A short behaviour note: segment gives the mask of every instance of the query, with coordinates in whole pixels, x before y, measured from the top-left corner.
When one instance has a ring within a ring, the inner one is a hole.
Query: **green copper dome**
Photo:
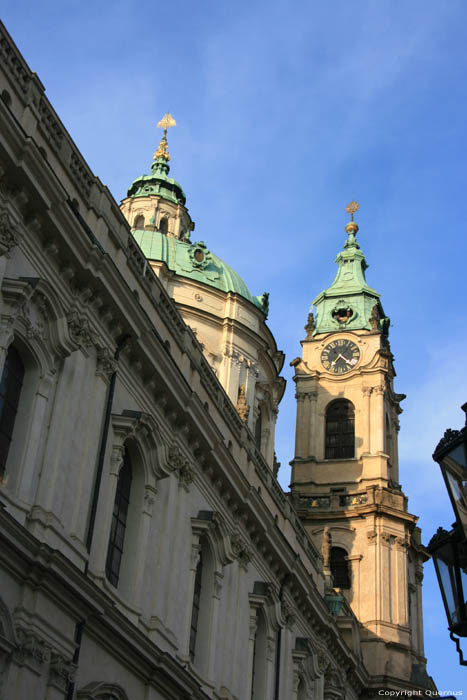
[[[344,250],[339,253],[335,261],[338,266],[337,275],[332,285],[322,292],[318,296],[313,302],[316,308],[316,319],[314,325],[313,334],[362,329],[369,330],[377,330],[386,334],[389,326],[389,319],[384,316],[384,312],[380,302],[380,295],[366,283],[365,272],[368,266],[355,236],[358,231],[358,225],[352,220],[346,227],[348,238],[344,245]]]
[[[145,197],[156,195],[173,203],[185,205],[186,199],[185,195],[179,183],[168,175],[170,169],[166,159],[159,158],[152,163],[150,175],[142,175],[135,180],[133,182],[128,190],[127,196],[132,198]]]
[[[197,281],[225,292],[238,294],[253,304],[266,315],[268,311],[268,293],[264,294],[260,297],[252,295],[242,278],[227,264],[208,249],[204,242],[198,242],[194,243],[182,241],[158,231],[142,230],[134,230],[133,235],[147,259],[164,262],[168,268],[180,276]]]

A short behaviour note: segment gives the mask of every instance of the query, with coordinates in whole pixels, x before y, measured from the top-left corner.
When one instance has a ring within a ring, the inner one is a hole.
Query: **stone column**
[[[316,390],[312,390],[307,393],[309,418],[308,421],[308,442],[307,457],[316,457],[317,452],[319,452],[316,445],[317,407],[317,401],[318,393]]]
[[[208,679],[210,680],[215,678],[215,664],[217,656],[217,637],[219,610],[223,579],[223,574],[219,571],[213,571],[213,586],[210,621],[209,642],[209,646],[207,660]]]
[[[295,445],[296,443],[295,456],[298,458],[305,458],[306,437],[305,424],[306,417],[305,394],[301,392],[299,392],[297,387],[297,392],[295,397],[297,401],[297,409],[296,428]]]
[[[407,552],[408,544],[405,537],[397,537],[395,541],[396,565],[396,575],[397,585],[395,589],[397,609],[397,615],[395,618],[395,622],[401,625],[408,626],[408,602],[407,598],[408,594],[407,567]]]
[[[371,454],[384,453],[384,435],[385,429],[384,406],[384,397],[385,387],[381,385],[373,387],[371,405],[371,430],[370,434],[371,450]]]
[[[362,452],[370,454],[371,452],[371,442],[370,438],[371,434],[371,395],[373,390],[372,387],[364,386],[362,390],[364,397],[363,414],[362,421],[363,439]]]
[[[422,596],[423,568],[423,564],[417,564],[415,572],[416,590],[417,621],[418,651],[420,655],[424,656],[424,648],[423,625],[422,600]]]

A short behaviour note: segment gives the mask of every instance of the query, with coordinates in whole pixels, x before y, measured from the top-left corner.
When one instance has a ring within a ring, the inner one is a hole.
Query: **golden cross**
[[[170,113],[166,113],[158,123],[156,127],[164,129],[164,133],[169,128],[177,125],[175,120]]]
[[[346,212],[350,214],[351,216],[351,221],[355,220],[354,219],[354,214],[359,208],[359,203],[355,201],[351,201],[346,207]]]

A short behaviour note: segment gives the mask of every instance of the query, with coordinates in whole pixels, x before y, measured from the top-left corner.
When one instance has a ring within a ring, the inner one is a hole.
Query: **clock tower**
[[[426,687],[421,598],[423,562],[427,558],[421,543],[416,517],[408,512],[407,499],[399,483],[398,446],[400,403],[405,396],[394,391],[395,371],[389,341],[389,320],[384,313],[379,294],[366,283],[365,272],[367,264],[356,238],[358,226],[353,219],[358,206],[354,201],[346,209],[352,217],[346,227],[347,239],[336,259],[338,270],[334,283],[314,299],[315,315],[310,312],[302,345],[302,357],[294,359],[297,406],[296,442],[292,470],[291,497],[307,530],[323,553],[325,573],[331,588],[339,589],[361,623],[361,646],[366,666],[378,687],[401,689]]]

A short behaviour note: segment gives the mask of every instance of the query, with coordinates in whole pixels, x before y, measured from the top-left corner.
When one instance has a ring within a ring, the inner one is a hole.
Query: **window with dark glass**
[[[196,640],[198,628],[198,624],[200,608],[202,577],[203,564],[202,553],[200,550],[195,578],[191,624],[190,629],[190,633],[189,652],[191,661],[193,661],[195,657]]]
[[[329,404],[326,411],[325,450],[325,458],[330,459],[353,458],[355,454],[355,431],[354,408],[350,401],[343,399],[339,399]]]
[[[118,585],[121,563],[123,555],[125,535],[132,480],[132,471],[130,457],[126,450],[123,463],[118,477],[109,542],[106,563],[106,576],[110,583],[116,587]]]
[[[25,371],[23,363],[17,350],[11,345],[6,357],[2,375],[0,382],[0,477],[5,473],[6,465],[14,428]]]
[[[330,566],[335,588],[348,589],[351,587],[349,569],[349,563],[347,559],[347,552],[343,549],[339,547],[331,547],[330,554]]]
[[[168,233],[168,222],[167,218],[163,217],[162,219],[161,217],[159,228],[161,233],[166,234]]]

